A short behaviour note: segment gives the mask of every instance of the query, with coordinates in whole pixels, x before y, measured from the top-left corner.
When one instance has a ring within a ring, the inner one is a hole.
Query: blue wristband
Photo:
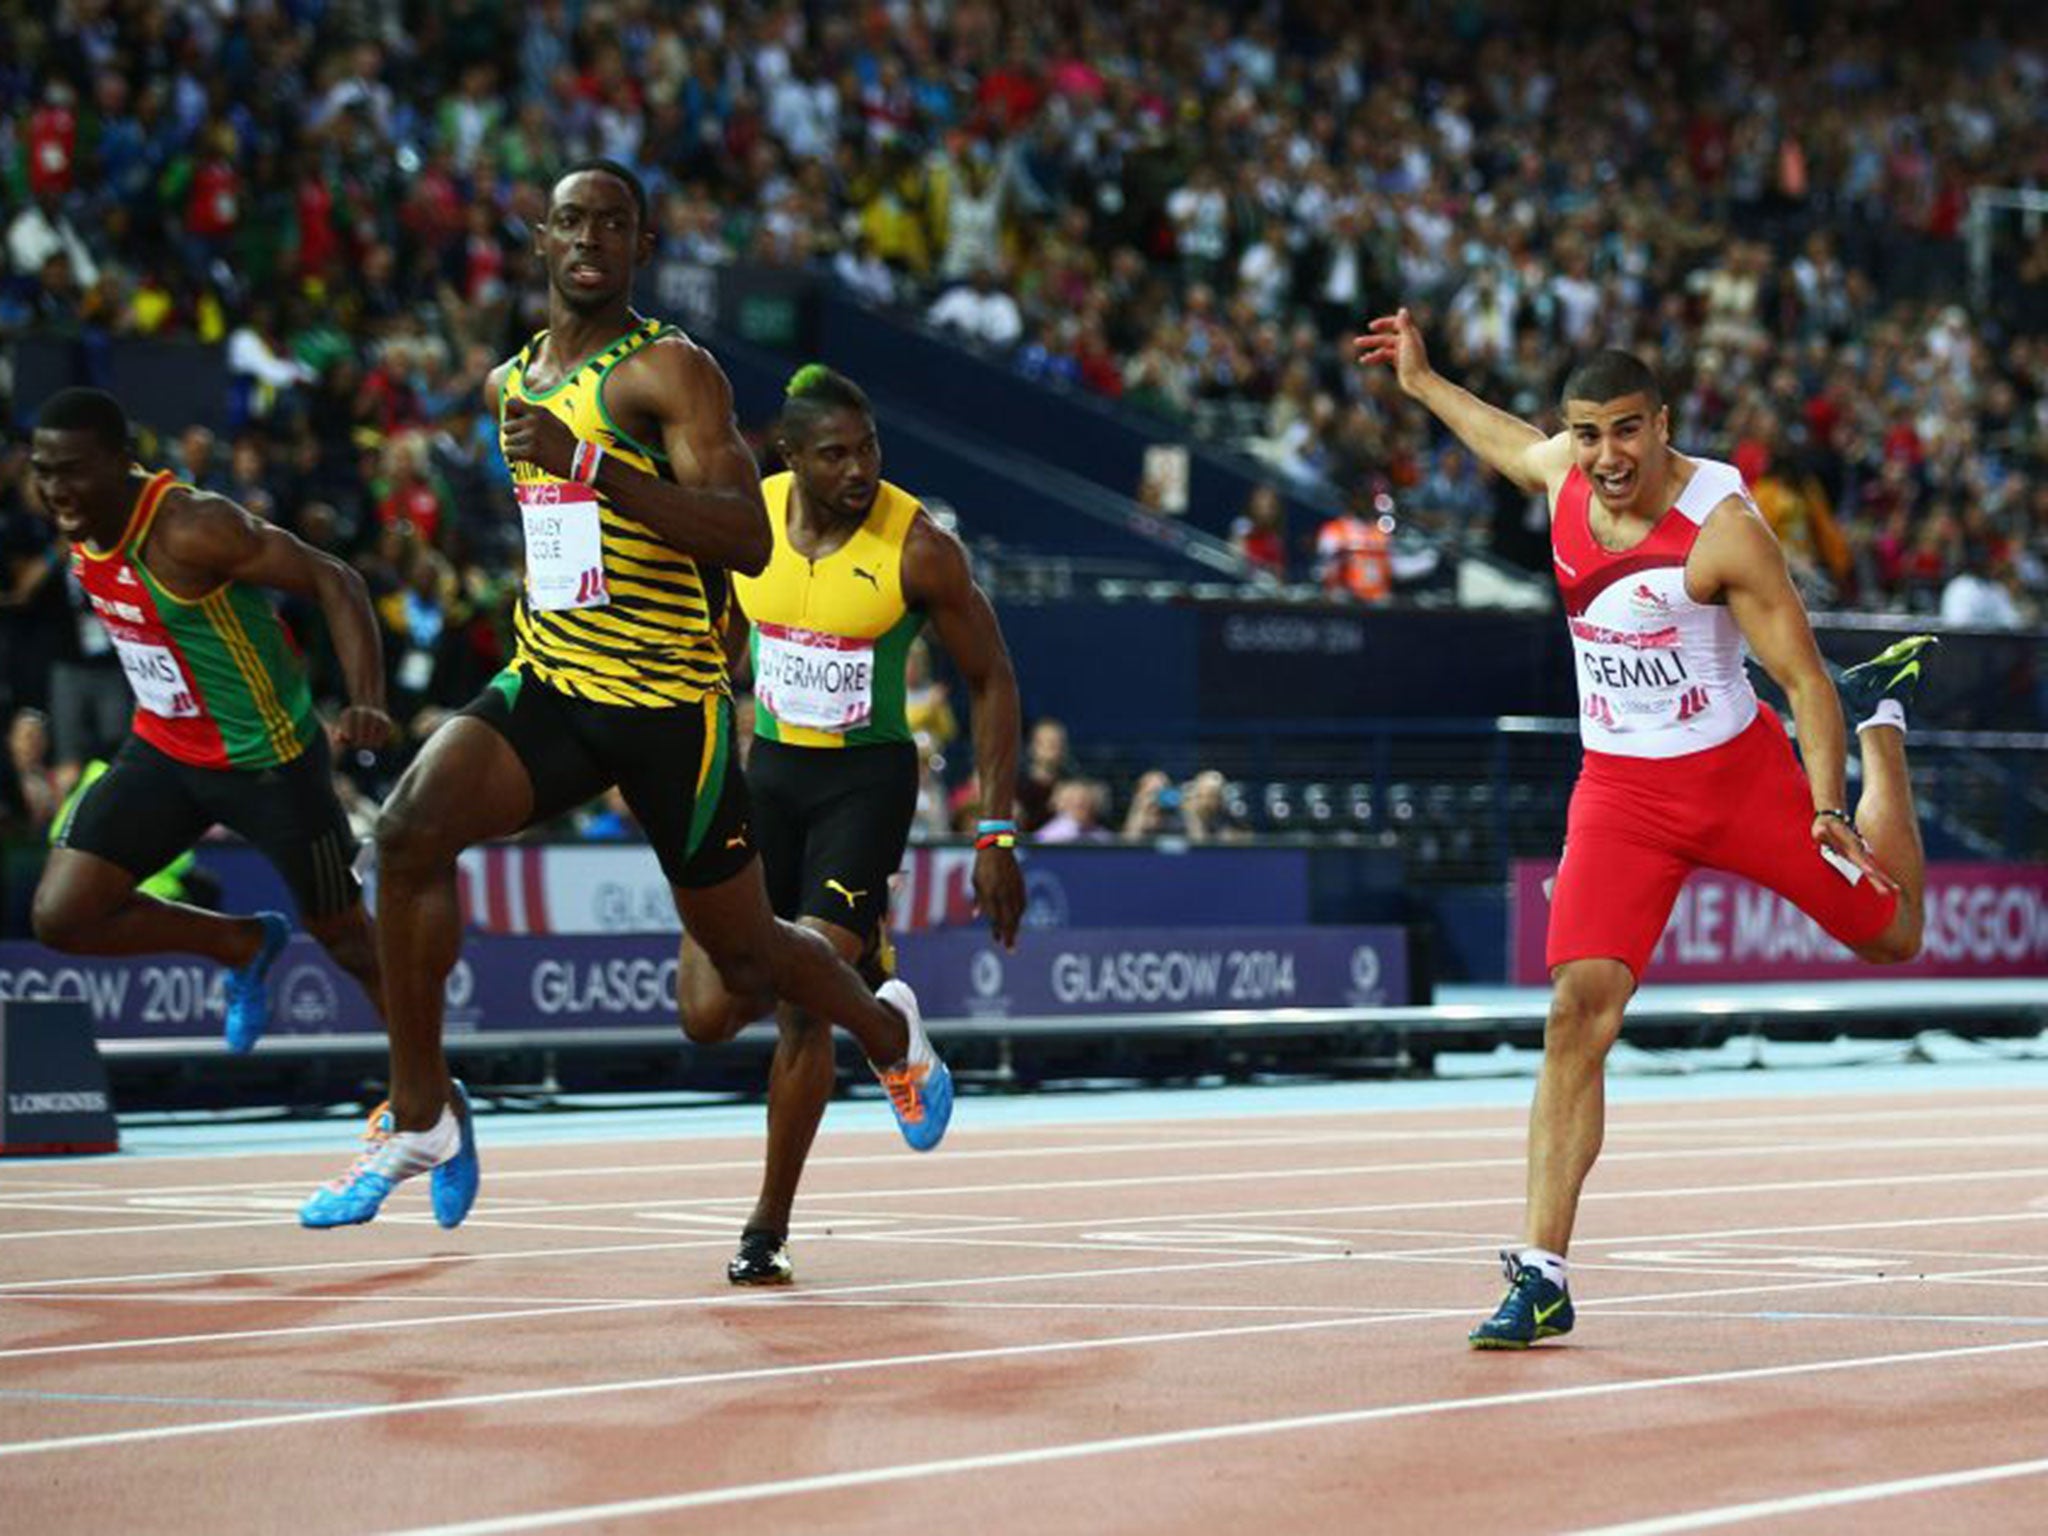
[[[983,835],[1001,833],[1013,833],[1017,830],[1015,820],[980,820],[977,825],[977,835]]]

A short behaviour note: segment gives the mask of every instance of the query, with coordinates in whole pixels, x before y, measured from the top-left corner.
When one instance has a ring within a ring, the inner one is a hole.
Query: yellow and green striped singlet
[[[720,631],[727,599],[727,573],[677,552],[593,490],[547,473],[528,463],[510,462],[527,532],[528,577],[515,617],[517,643],[513,667],[564,694],[608,705],[661,709],[729,691]],[[503,381],[498,406],[514,395],[555,415],[580,439],[600,444],[608,455],[666,479],[674,479],[665,453],[634,440],[610,416],[602,399],[605,379],[628,358],[676,329],[647,319],[547,390],[528,389],[525,375],[547,333],[537,334],[515,358]],[[583,568],[558,581],[562,562],[579,563]],[[594,537],[587,523],[595,510]]]

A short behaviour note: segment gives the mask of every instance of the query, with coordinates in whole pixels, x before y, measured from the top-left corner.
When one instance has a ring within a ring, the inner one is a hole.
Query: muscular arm
[[[605,406],[616,421],[654,424],[676,480],[670,481],[607,455],[600,466],[595,487],[622,513],[645,525],[662,542],[683,554],[750,575],[763,570],[772,551],[772,537],[760,488],[758,467],[737,428],[729,382],[707,351],[681,337],[672,337],[649,346],[620,366],[605,382]],[[514,400],[506,402],[507,452],[567,479],[576,442],[568,428],[550,413]]]
[[[1359,362],[1393,365],[1400,388],[1436,415],[1476,456],[1524,490],[1555,492],[1572,465],[1570,440],[1563,434],[1546,438],[1534,425],[1486,402],[1437,373],[1429,361],[1421,335],[1406,309],[1370,322],[1367,333],[1355,339]]]
[[[737,689],[743,678],[751,683],[751,624],[745,613],[736,591],[729,591],[722,639],[728,674]]]
[[[1554,491],[1571,467],[1571,449],[1567,434],[1546,437],[1534,425],[1488,403],[1433,371],[1410,393],[1442,421],[1478,457],[1525,491]]]
[[[149,536],[149,549],[160,576],[176,585],[205,590],[230,581],[275,589],[316,600],[326,621],[347,686],[352,715],[375,715],[376,720],[344,718],[340,725],[344,745],[380,746],[389,731],[381,640],[365,582],[353,568],[252,515],[231,500],[207,493],[171,493]]]
[[[1730,497],[1716,507],[1703,527],[1688,569],[1688,588],[1704,587],[1724,601],[1755,658],[1785,692],[1796,723],[1799,755],[1807,777],[1815,810],[1846,809],[1846,729],[1838,695],[1819,651],[1804,605],[1796,590],[1777,539],[1755,507],[1739,497]],[[1886,879],[1850,826],[1830,818],[1815,819],[1815,835],[1879,879]]]
[[[1022,715],[1015,676],[997,618],[984,593],[974,581],[960,542],[921,513],[913,522],[902,556],[902,583],[907,602],[926,611],[933,629],[969,690],[982,818],[1013,820]],[[992,848],[977,854],[975,881],[978,900],[999,942],[1012,946],[1024,903],[1022,881],[1012,854]]]

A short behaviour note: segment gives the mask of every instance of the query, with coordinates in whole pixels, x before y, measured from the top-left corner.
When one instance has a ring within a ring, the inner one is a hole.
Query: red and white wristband
[[[593,442],[578,440],[572,455],[569,479],[577,483],[588,486],[594,485],[605,453],[601,446]]]

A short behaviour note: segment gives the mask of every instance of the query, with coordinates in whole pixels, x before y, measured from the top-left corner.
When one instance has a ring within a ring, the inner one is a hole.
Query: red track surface
[[[970,1099],[945,1150],[919,1159],[871,1135],[827,1132],[800,1203],[795,1290],[734,1293],[721,1270],[754,1183],[754,1138],[492,1146],[486,1120],[484,1198],[460,1232],[440,1233],[411,1187],[368,1229],[301,1233],[289,1212],[336,1157],[91,1161],[0,1167],[0,1509],[19,1532],[348,1532],[434,1527],[843,1532],[1574,1531],[1628,1523],[1817,1532],[2041,1529],[2048,1521],[2048,1126],[2032,1093],[1950,1092],[1618,1108],[1573,1252],[1579,1331],[1524,1355],[1471,1354],[1463,1331],[1497,1299],[1490,1252],[1518,1217],[1523,1114],[1516,1110],[1415,1111],[977,1130]]]

